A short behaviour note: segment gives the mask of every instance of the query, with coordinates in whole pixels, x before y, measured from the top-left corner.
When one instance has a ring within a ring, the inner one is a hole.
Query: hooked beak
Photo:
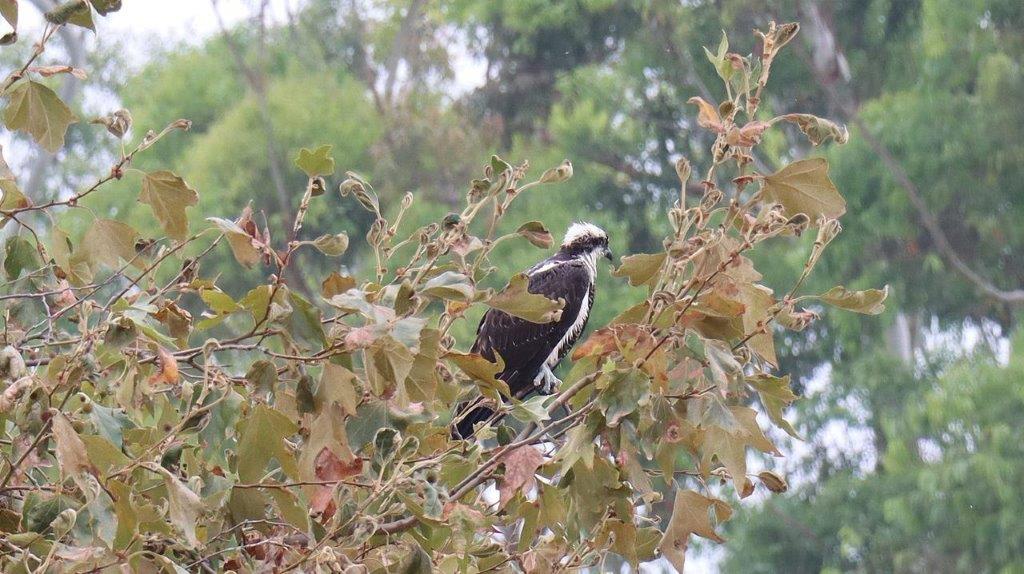
[[[609,248],[605,248],[604,255],[605,258],[610,262],[614,262],[614,260],[612,252]]]

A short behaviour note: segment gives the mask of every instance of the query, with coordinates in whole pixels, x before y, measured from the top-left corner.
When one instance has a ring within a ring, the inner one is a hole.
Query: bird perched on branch
[[[531,322],[492,308],[481,319],[472,351],[494,363],[499,355],[504,362],[504,370],[496,376],[508,385],[511,395],[521,400],[532,392],[551,395],[561,383],[552,372],[572,348],[585,328],[594,300],[598,258],[612,259],[607,233],[593,224],[578,222],[569,227],[558,252],[527,270],[529,292],[543,295],[551,299],[564,298],[565,304],[559,321],[540,324]],[[473,425],[491,418],[495,411],[485,406],[471,408],[464,403],[456,417],[456,437],[467,438],[473,435]]]

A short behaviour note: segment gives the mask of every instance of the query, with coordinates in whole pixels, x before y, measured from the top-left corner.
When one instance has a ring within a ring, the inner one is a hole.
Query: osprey
[[[560,383],[552,372],[571,349],[585,328],[594,300],[598,257],[612,259],[607,233],[593,224],[578,222],[569,227],[558,252],[527,270],[529,292],[553,299],[562,298],[566,302],[559,321],[539,324],[515,317],[496,309],[489,309],[480,322],[472,350],[493,363],[499,355],[504,362],[504,369],[496,377],[508,384],[512,396],[520,399],[535,391],[544,394],[552,394]],[[492,409],[481,406],[466,412],[467,405],[463,404],[457,416],[456,436],[468,439],[473,433],[474,424],[488,419],[495,413]]]

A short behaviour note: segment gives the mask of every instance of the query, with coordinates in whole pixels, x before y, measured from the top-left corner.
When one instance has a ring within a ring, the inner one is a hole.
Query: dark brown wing
[[[543,324],[533,323],[495,309],[489,309],[482,319],[477,331],[477,338],[472,350],[493,362],[496,354],[504,360],[505,370],[497,376],[508,384],[513,395],[521,397],[532,389],[534,379],[548,357],[568,331],[580,312],[581,306],[588,303],[590,284],[589,275],[582,262],[569,260],[557,263],[529,277],[528,289],[531,293],[542,294],[552,299],[563,298],[566,303],[559,321]]]

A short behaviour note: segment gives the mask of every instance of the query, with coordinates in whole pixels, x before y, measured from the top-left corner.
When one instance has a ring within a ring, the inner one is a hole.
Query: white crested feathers
[[[569,227],[565,235],[562,244],[563,248],[582,238],[590,237],[607,238],[607,233],[603,230],[590,222],[574,222]]]

